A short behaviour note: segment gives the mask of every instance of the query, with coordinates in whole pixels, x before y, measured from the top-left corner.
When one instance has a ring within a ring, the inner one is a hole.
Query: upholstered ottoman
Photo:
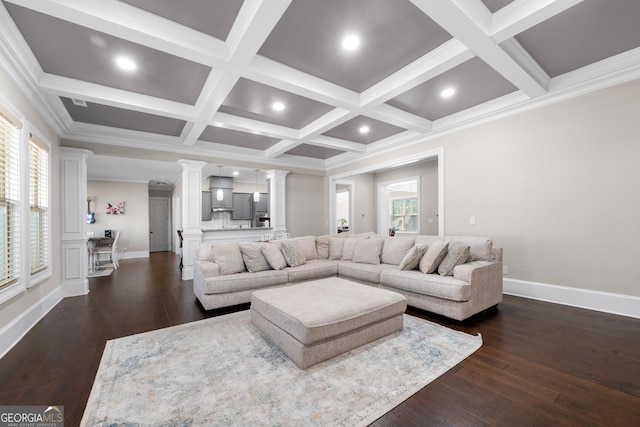
[[[300,368],[304,369],[399,330],[403,329],[403,314],[406,309],[406,300],[404,296],[394,292],[356,283],[340,278],[333,277],[289,286],[255,291],[251,298],[251,322],[274,343]]]

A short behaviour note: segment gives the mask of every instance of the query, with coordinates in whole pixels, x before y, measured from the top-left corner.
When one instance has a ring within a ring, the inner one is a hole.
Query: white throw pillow
[[[427,245],[416,245],[410,249],[401,262],[399,266],[399,270],[414,270],[419,264],[423,256],[427,250]]]
[[[421,272],[427,274],[434,273],[437,269],[440,263],[447,253],[448,246],[448,242],[441,241],[437,241],[429,245],[419,264],[419,268]]]
[[[267,244],[262,248],[262,252],[272,269],[277,270],[281,270],[287,267],[287,263],[279,247],[272,244]]]
[[[349,239],[341,238],[329,238],[329,259],[334,260],[339,260],[342,258],[344,242]]]
[[[220,271],[220,275],[226,275],[238,273],[245,271],[245,265],[238,243],[232,243],[230,244],[215,244],[211,246],[211,251],[214,262],[219,265]]]

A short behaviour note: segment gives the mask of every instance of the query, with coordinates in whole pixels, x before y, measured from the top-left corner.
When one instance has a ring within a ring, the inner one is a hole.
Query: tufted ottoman
[[[304,369],[399,330],[403,329],[403,314],[406,309],[406,300],[404,296],[394,292],[360,284],[335,277],[288,286],[255,291],[251,297],[251,322],[274,343],[300,368]]]

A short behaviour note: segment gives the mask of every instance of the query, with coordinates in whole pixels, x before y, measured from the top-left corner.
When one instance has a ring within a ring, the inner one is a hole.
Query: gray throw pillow
[[[380,238],[373,238],[369,239],[362,239],[356,244],[353,252],[352,261],[357,263],[376,264],[380,264],[380,256],[384,242],[384,240]]]
[[[220,271],[220,275],[226,275],[238,273],[245,271],[245,266],[243,258],[239,248],[239,243],[232,243],[230,244],[215,244],[211,246],[211,251],[214,262],[219,265]]]
[[[302,265],[306,263],[306,259],[304,253],[298,244],[294,241],[284,241],[281,245],[281,250],[287,264],[291,267],[296,267]]]
[[[449,245],[448,251],[438,268],[438,274],[445,276],[449,276],[453,275],[453,271],[455,266],[465,263],[469,257],[470,251],[470,246],[460,242],[456,242]]]
[[[262,248],[262,252],[272,269],[277,270],[281,270],[287,267],[287,263],[280,249],[275,245],[271,244],[267,244]]]
[[[413,270],[417,268],[423,256],[427,250],[427,245],[414,245],[404,257],[400,263],[399,268],[401,270]]]
[[[245,264],[248,271],[252,273],[263,271],[271,269],[271,266],[263,254],[262,249],[265,244],[263,243],[240,243],[239,247]]]
[[[419,264],[419,268],[422,273],[429,274],[434,273],[445,256],[446,256],[448,247],[448,242],[441,241],[437,241],[429,245]]]

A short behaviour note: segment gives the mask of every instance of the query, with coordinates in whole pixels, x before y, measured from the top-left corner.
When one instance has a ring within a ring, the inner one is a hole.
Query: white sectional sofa
[[[400,293],[407,298],[408,305],[460,321],[502,302],[502,249],[493,247],[491,238],[467,236],[419,236],[415,238],[382,236],[371,233],[356,235],[341,233],[335,235],[309,236],[263,243],[216,244],[207,242],[200,245],[194,267],[194,293],[204,308],[208,310],[250,302],[252,292],[258,289],[281,286],[335,276]]]

